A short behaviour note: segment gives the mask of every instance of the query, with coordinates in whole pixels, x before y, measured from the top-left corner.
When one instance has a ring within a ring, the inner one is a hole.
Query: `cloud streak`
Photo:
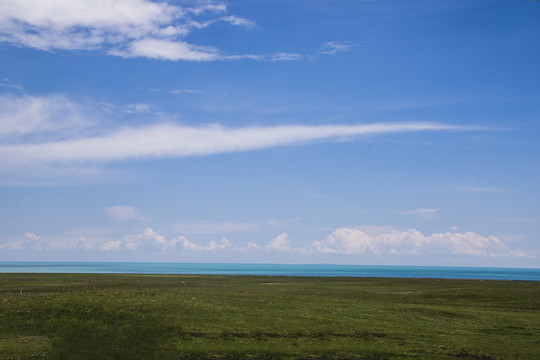
[[[402,211],[398,211],[397,213],[403,215],[419,215],[432,214],[436,214],[438,211],[438,209],[424,208],[420,209],[418,209]]]
[[[344,139],[361,136],[370,136],[388,134],[433,131],[470,131],[476,128],[434,123],[383,123],[344,125],[287,125],[252,127],[228,128],[218,125],[199,127],[169,124],[156,125],[136,128],[127,127],[99,136],[49,142],[8,144],[0,145],[0,163],[9,164],[95,162],[103,162],[147,158],[177,158],[267,149],[279,146],[294,145],[314,141]]]
[[[496,187],[484,186],[462,186],[457,188],[458,193],[459,192],[466,193],[505,193],[511,191],[508,189]]]
[[[422,209],[417,209],[401,211],[397,211],[396,213],[401,215],[408,216],[413,216],[420,220],[424,221],[428,221],[433,219],[436,218],[438,213],[439,209],[429,208],[420,208]]]
[[[182,223],[169,226],[169,230],[184,234],[213,234],[236,233],[254,232],[261,229],[261,225],[257,224],[236,222],[190,222],[188,223]]]
[[[359,46],[359,45],[353,42],[347,41],[331,41],[324,43],[321,47],[318,54],[329,55],[334,55],[338,53],[346,52],[350,51],[355,47]]]

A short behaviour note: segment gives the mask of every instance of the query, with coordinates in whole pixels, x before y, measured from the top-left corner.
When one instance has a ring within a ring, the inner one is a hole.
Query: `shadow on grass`
[[[107,314],[103,317],[83,318],[74,318],[62,321],[61,325],[57,327],[51,337],[51,351],[46,358],[55,359],[155,359],[170,358],[174,351],[172,339],[183,335],[182,328],[166,326],[161,319],[154,317],[144,317],[129,313]]]
[[[457,352],[448,354],[453,357],[470,360],[496,360],[496,358],[488,355],[476,354],[469,352],[469,350],[465,349],[461,349]]]

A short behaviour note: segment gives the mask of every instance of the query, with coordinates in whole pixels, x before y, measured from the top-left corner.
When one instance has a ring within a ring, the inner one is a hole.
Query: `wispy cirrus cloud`
[[[438,211],[438,209],[433,209],[421,208],[423,209],[418,209],[401,211],[397,211],[398,214],[405,215],[415,215],[432,214],[436,214]]]
[[[243,27],[253,29],[251,28],[256,28],[257,26],[255,22],[235,15],[229,15],[231,16],[226,16],[221,19],[222,20],[236,26],[241,26]]]
[[[275,62],[284,61],[295,61],[303,59],[304,57],[303,55],[296,53],[287,53],[281,52],[283,53],[278,53],[271,56],[271,61]]]
[[[128,221],[132,220],[141,221],[146,221],[149,219],[138,212],[139,211],[133,207],[124,205],[114,206],[108,207],[104,209],[104,213],[108,216],[115,221]]]
[[[323,44],[319,50],[319,54],[328,55],[334,55],[338,53],[347,52],[360,45],[354,42],[350,41],[330,41]]]
[[[487,186],[460,186],[456,188],[457,192],[468,193],[505,193],[511,191],[508,189],[499,187]]]
[[[101,108],[103,111],[111,113],[119,111],[129,114],[149,114],[152,110],[152,105],[143,103],[128,104],[120,106],[107,103],[101,103]]]
[[[513,217],[493,216],[485,216],[481,217],[471,217],[471,219],[478,220],[485,224],[493,222],[511,223],[518,224],[531,224],[536,222],[535,219],[526,217]]]
[[[187,89],[183,88],[185,89],[174,89],[170,90],[170,93],[175,95],[182,94],[203,94],[203,91],[196,89]]]
[[[213,234],[236,233],[253,232],[260,229],[261,225],[252,223],[234,222],[211,222],[205,221],[203,222],[192,222],[175,224],[168,226],[169,230],[177,232],[181,234]]]
[[[72,102],[66,97],[59,95],[38,96],[38,97],[5,95],[0,97],[0,140],[18,138],[29,135],[46,134],[51,137],[54,134],[73,134],[84,128],[88,127],[93,122],[82,115],[82,105]]]
[[[216,124],[198,127],[182,125],[166,124],[138,127],[126,127],[97,136],[55,141],[46,141],[37,143],[0,144],[0,159],[3,164],[36,163],[103,162],[142,158],[175,158],[267,149],[278,146],[293,145],[319,140],[327,140],[400,133],[430,131],[471,131],[475,128],[436,123],[374,123],[370,124],[340,125],[288,125],[228,128]],[[154,139],[160,139],[159,143]]]
[[[140,159],[181,158],[270,149],[275,147],[297,145],[318,141],[352,140],[362,137],[390,134],[425,132],[478,131],[484,128],[430,122],[311,125],[288,125],[225,127],[218,124],[196,126],[174,123],[174,116],[161,115],[157,118],[153,116],[150,124],[139,121],[132,123],[124,121],[115,121],[110,117],[144,117],[154,114],[152,104],[131,104],[120,106],[108,104],[78,103],[60,95],[42,96],[0,96],[0,132],[0,173],[28,172],[39,173],[59,171],[75,174],[77,169],[95,172],[101,163]]]
[[[401,211],[397,211],[396,213],[401,215],[408,216],[413,216],[420,220],[424,221],[428,221],[433,219],[436,218],[438,213],[439,209],[429,208],[423,208],[419,209],[407,210]]]
[[[20,90],[24,90],[24,88],[20,85],[11,83],[8,79],[4,79],[4,81],[0,81],[0,87],[3,87],[11,89]]]

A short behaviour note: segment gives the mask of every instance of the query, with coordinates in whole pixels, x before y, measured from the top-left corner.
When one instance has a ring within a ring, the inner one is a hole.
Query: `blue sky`
[[[540,21],[540,2],[521,0],[453,0],[279,1],[3,0],[0,7],[0,261],[147,261],[443,265],[540,267]]]

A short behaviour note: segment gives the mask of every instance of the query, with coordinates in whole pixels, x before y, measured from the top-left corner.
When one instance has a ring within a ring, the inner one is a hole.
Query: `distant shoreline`
[[[100,262],[0,262],[0,273],[51,273],[110,274],[197,275],[248,275],[253,276],[260,275],[283,276],[324,277],[359,277],[392,278],[471,279],[484,280],[513,280],[540,281],[540,269],[530,268],[467,267],[435,266],[396,266],[374,265],[341,265],[319,264],[255,264],[221,263],[176,263]]]

